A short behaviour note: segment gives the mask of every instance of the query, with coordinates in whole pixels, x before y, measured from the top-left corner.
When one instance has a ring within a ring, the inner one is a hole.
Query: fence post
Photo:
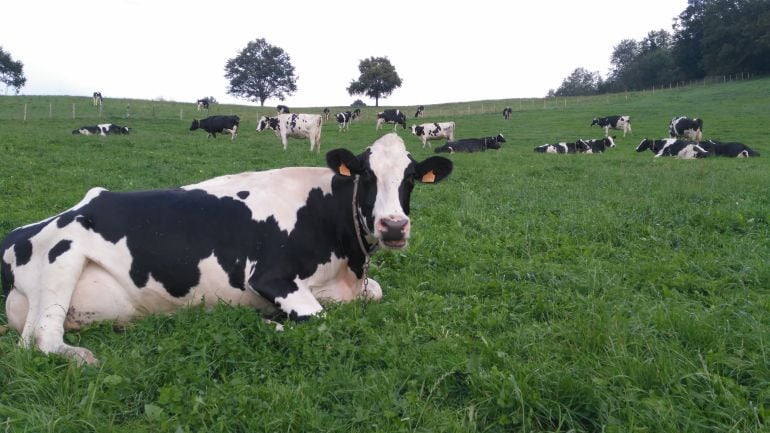
[[[23,116],[23,120],[26,121],[27,119],[27,103],[25,103],[24,106]]]
[[[183,120],[183,110],[184,109],[180,108],[180,114],[179,112],[180,121]]]
[[[72,103],[72,118],[75,119],[76,117],[76,112],[75,103]]]
[[[52,119],[52,103],[49,103],[49,119]]]

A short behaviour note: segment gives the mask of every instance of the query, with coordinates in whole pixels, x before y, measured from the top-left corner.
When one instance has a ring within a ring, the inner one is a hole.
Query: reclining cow
[[[294,321],[302,321],[323,312],[322,301],[348,302],[360,298],[381,299],[381,286],[366,274],[370,255],[379,248],[398,250],[406,247],[410,236],[409,201],[415,182],[438,183],[452,172],[452,161],[435,155],[420,162],[414,160],[397,134],[386,134],[357,156],[345,149],[332,150],[326,154],[327,167],[295,167],[223,176],[175,189],[134,192],[111,192],[101,188],[91,189],[77,205],[50,218],[15,229],[0,244],[0,275],[6,299],[6,316],[11,327],[21,332],[20,344],[90,363],[98,362],[90,350],[64,343],[65,330],[77,329],[94,322],[108,320],[121,324],[147,314],[172,312],[189,305],[225,303],[250,306],[268,314],[281,312]]]
[[[499,135],[479,138],[469,138],[452,141],[448,141],[443,145],[435,149],[434,152],[439,153],[445,153],[466,152],[470,153],[482,151],[486,151],[488,149],[500,149],[502,144],[506,141],[502,133],[497,134]]]

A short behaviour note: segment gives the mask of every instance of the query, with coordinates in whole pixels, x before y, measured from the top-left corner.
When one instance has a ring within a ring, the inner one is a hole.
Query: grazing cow
[[[356,114],[349,111],[339,113],[335,116],[338,126],[340,132],[344,130],[349,130],[349,126],[351,121],[357,117]]]
[[[434,152],[438,153],[473,152],[485,151],[488,149],[500,149],[502,144],[506,141],[502,134],[498,134],[497,136],[492,136],[480,138],[474,138],[462,139],[455,141],[448,141],[443,145],[436,148]]]
[[[697,143],[677,139],[667,143],[656,153],[655,157],[667,156],[671,156],[683,159],[689,159],[702,158],[710,155],[708,151],[707,151]]]
[[[376,129],[378,131],[383,123],[394,124],[394,132],[398,125],[402,125],[403,128],[406,129],[406,117],[404,113],[397,109],[387,109],[377,114]]]
[[[696,118],[692,119],[684,116],[673,117],[669,125],[669,136],[672,138],[685,138],[696,141],[701,141],[702,135],[703,123],[702,119]]]
[[[534,151],[540,153],[568,154],[583,153],[593,153],[591,148],[584,140],[578,140],[573,143],[562,142],[554,144],[545,144],[534,148]]]
[[[207,97],[202,99],[198,99],[196,102],[197,107],[197,111],[201,111],[202,109],[207,110],[209,109],[210,103]]]
[[[305,114],[290,113],[286,114],[280,114],[275,117],[267,117],[263,116],[259,119],[256,130],[260,132],[268,128],[274,130],[277,137],[281,139],[284,151],[287,149],[287,138],[308,138],[310,142],[310,151],[315,150],[320,153],[320,145],[322,125],[322,119],[321,115],[313,114]]]
[[[508,120],[512,114],[512,109],[511,107],[508,107],[504,108],[502,113],[505,120]]]
[[[624,115],[622,116],[616,115],[600,118],[594,118],[592,122],[589,126],[597,125],[603,128],[605,132],[605,137],[609,136],[609,129],[623,130],[623,136],[625,137],[627,133],[632,133],[630,116]]]
[[[665,146],[671,144],[677,140],[672,138],[668,139],[653,140],[645,138],[640,143],[636,148],[636,152],[642,152],[649,149],[652,153],[656,154]]]
[[[324,120],[328,121],[331,112],[329,108],[327,106],[325,109],[324,107],[323,114]]]
[[[422,105],[418,106],[414,116],[416,118],[425,116],[424,115],[424,107],[425,106]]]
[[[353,109],[354,119],[361,118],[361,113],[362,113],[360,108]]]
[[[276,108],[277,114],[286,114],[290,113],[290,111],[288,107],[284,105],[278,105]]]
[[[615,147],[614,138],[609,136],[602,139],[579,140],[587,145],[591,149],[591,153],[601,153],[610,148]]]
[[[87,135],[102,135],[102,136],[110,134],[130,134],[130,128],[128,127],[112,124],[100,124],[95,126],[84,126],[78,129],[73,130],[71,134],[78,135],[76,134]]]
[[[96,106],[101,106],[103,102],[103,100],[101,92],[94,92],[93,95],[93,105]]]
[[[207,138],[212,137],[216,138],[216,133],[222,133],[226,132],[231,134],[231,140],[236,139],[240,118],[236,115],[215,115],[199,120],[193,119],[190,129],[192,131],[200,128],[207,132]]]
[[[411,130],[412,134],[420,138],[424,147],[428,146],[428,140],[435,140],[443,138],[449,141],[454,141],[455,122],[436,122],[434,123],[426,123],[419,125],[412,125]]]
[[[367,275],[369,256],[378,249],[399,250],[406,249],[411,230],[409,201],[415,182],[438,183],[452,172],[452,161],[435,155],[418,163],[407,153],[403,140],[393,133],[383,136],[358,156],[343,148],[326,153],[327,167],[294,167],[222,176],[180,188],[134,192],[115,192],[93,187],[76,206],[45,220],[15,229],[0,244],[0,275],[6,299],[6,315],[9,325],[21,333],[20,344],[92,364],[98,362],[90,350],[65,343],[64,332],[99,321],[126,323],[147,314],[170,313],[190,305],[214,306],[221,302],[249,306],[267,314],[282,313],[297,322],[323,313],[322,303],[382,298],[382,287]]]
[[[741,142],[722,142],[711,140],[707,140],[699,143],[702,148],[709,152],[710,155],[730,157],[757,157],[761,155]]]

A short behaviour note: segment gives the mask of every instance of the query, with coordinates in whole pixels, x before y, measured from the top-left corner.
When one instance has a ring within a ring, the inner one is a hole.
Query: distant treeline
[[[596,72],[577,67],[570,76],[566,77],[558,89],[549,91],[549,96],[577,96],[601,93],[649,89],[672,83],[686,82],[711,77],[745,74],[749,76],[770,74],[770,0],[688,0],[688,6],[674,21],[671,33],[665,30],[651,31],[640,41],[625,38],[615,46],[611,56],[611,69],[605,80]]]

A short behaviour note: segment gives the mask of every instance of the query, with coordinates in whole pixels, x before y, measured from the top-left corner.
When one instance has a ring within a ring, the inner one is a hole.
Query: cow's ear
[[[424,183],[435,183],[440,181],[447,177],[452,172],[453,166],[452,161],[446,158],[437,156],[432,156],[425,160],[416,164],[416,179]]]
[[[336,174],[344,176],[351,176],[357,174],[361,174],[362,170],[361,164],[357,157],[353,153],[346,149],[336,149],[329,151],[326,155],[327,164],[329,168],[333,170]]]

